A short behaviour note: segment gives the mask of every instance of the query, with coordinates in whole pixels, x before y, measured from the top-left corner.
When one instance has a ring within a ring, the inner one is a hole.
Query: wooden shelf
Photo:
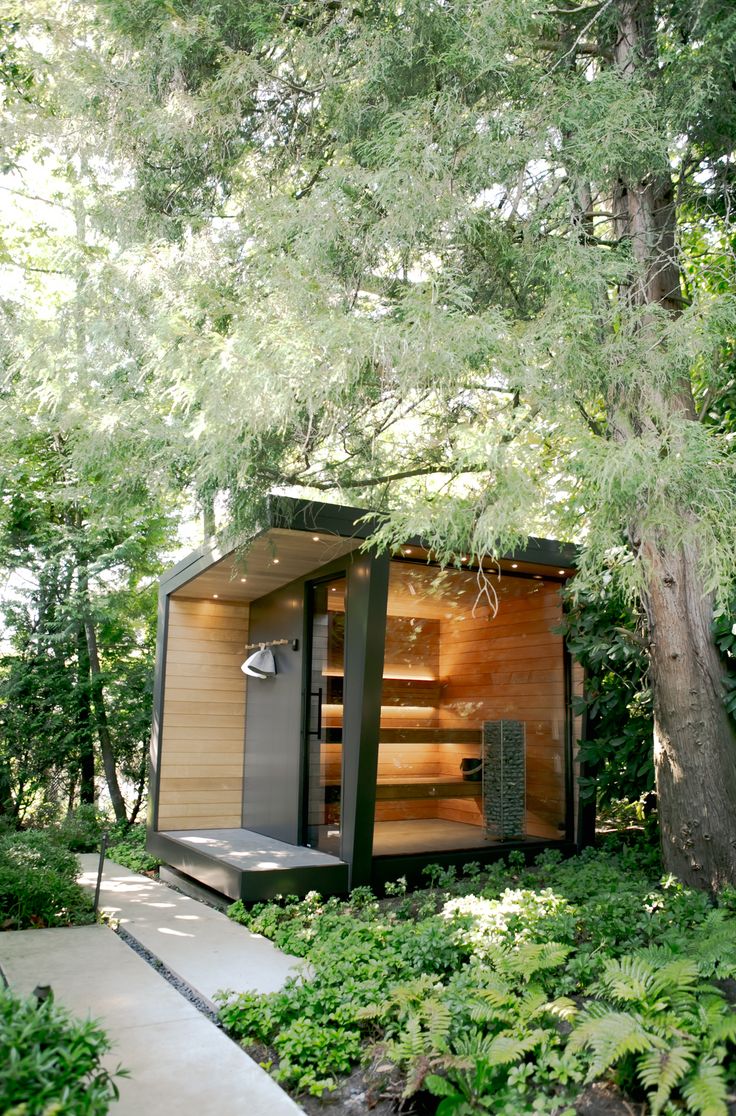
[[[481,740],[481,731],[477,729],[465,729],[437,728],[433,727],[421,728],[380,728],[379,733],[379,743],[397,743],[416,744],[425,746],[439,744],[480,746]],[[342,728],[338,726],[326,726],[326,742],[333,743],[342,743]]]
[[[452,744],[481,744],[481,729],[461,729],[428,727],[424,728],[409,727],[405,728],[381,728],[379,732],[379,743],[408,743],[431,744],[443,743]]]
[[[397,800],[411,798],[438,798],[479,797],[483,791],[481,781],[475,781],[447,778],[415,777],[409,776],[402,780],[379,777],[377,782],[376,795],[377,800]],[[328,780],[321,784],[324,788],[338,786],[339,783]]]
[[[389,666],[383,669],[383,681],[402,681],[414,683],[418,682],[434,685],[443,681],[434,675],[420,669],[416,673],[412,673],[410,668],[393,667]],[[339,668],[327,667],[321,671],[323,677],[344,677],[344,671]]]
[[[392,800],[412,798],[437,798],[478,797],[482,792],[482,784],[478,781],[468,781],[460,779],[436,779],[421,777],[410,777],[404,780],[396,780],[378,779],[376,793],[377,800]]]

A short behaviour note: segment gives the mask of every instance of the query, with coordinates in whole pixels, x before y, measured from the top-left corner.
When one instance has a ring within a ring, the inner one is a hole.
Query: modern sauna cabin
[[[570,702],[574,672],[557,627],[561,617],[560,587],[573,572],[574,550],[549,540],[530,539],[525,549],[481,570],[465,562],[442,570],[416,539],[392,556],[365,550],[365,511],[279,498],[250,544],[231,551],[203,548],[180,562],[161,580],[148,845],[180,882],[246,901],[317,890],[326,895],[419,873],[425,865],[493,860],[513,848],[575,847],[574,721]]]

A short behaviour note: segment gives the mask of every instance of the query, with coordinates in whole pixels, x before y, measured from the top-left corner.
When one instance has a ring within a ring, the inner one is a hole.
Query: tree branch
[[[582,402],[576,399],[575,404],[592,433],[599,437],[604,437],[604,432],[600,425],[587,411]]]
[[[48,199],[42,196],[33,194],[14,188],[0,185],[0,190],[30,200],[40,202],[49,206],[60,208],[73,213],[72,207],[61,202]]]

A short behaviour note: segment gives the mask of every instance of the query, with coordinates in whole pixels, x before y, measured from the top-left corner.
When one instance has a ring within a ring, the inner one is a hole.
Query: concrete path
[[[100,1019],[114,1046],[105,1063],[111,1068],[123,1065],[132,1076],[119,1082],[120,1102],[111,1109],[114,1116],[273,1116],[298,1116],[302,1111],[259,1066],[107,926],[95,926],[0,933],[0,964],[11,986],[28,996],[36,985],[50,984],[58,1001],[79,1016]],[[301,969],[302,963],[282,953],[269,941],[232,922],[225,915],[158,882],[106,860],[99,907],[210,1004],[217,989],[274,991]],[[81,884],[94,892],[99,857],[91,854],[80,857],[82,868]]]
[[[302,971],[304,963],[281,952],[268,939],[252,934],[220,912],[144,875],[140,875],[106,860],[100,895],[100,910],[116,922],[210,1003],[216,990],[271,992],[280,989],[287,978]],[[99,858],[95,853],[80,856],[82,868],[81,884],[94,892]]]
[[[94,925],[83,927],[0,933],[0,963],[11,986],[27,996],[37,984],[51,984],[57,1000],[78,1016],[99,1018],[114,1045],[106,1061],[110,1069],[121,1065],[129,1069],[132,1077],[119,1081],[120,1100],[111,1110],[112,1116],[248,1116],[298,1116],[302,1111],[259,1066],[106,926]],[[201,936],[200,948],[206,952],[205,934]]]

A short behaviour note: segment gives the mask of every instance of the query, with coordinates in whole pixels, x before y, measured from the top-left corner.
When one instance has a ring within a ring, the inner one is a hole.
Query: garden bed
[[[443,1116],[490,1112],[503,1116],[615,1116],[686,1112],[722,1116],[734,1111],[736,1020],[731,994],[736,980],[736,895],[726,891],[715,906],[707,896],[660,878],[655,858],[642,845],[591,851],[563,863],[555,853],[544,853],[530,869],[518,854],[484,872],[471,863],[457,878],[452,871],[428,870],[431,887],[409,895],[400,881],[380,900],[361,887],[346,902],[314,896],[246,908],[236,903],[230,914],[286,951],[308,959],[314,978],[269,995],[222,994],[221,1018],[228,1031],[294,1095],[311,1116],[372,1111],[381,1116],[395,1110]]]

